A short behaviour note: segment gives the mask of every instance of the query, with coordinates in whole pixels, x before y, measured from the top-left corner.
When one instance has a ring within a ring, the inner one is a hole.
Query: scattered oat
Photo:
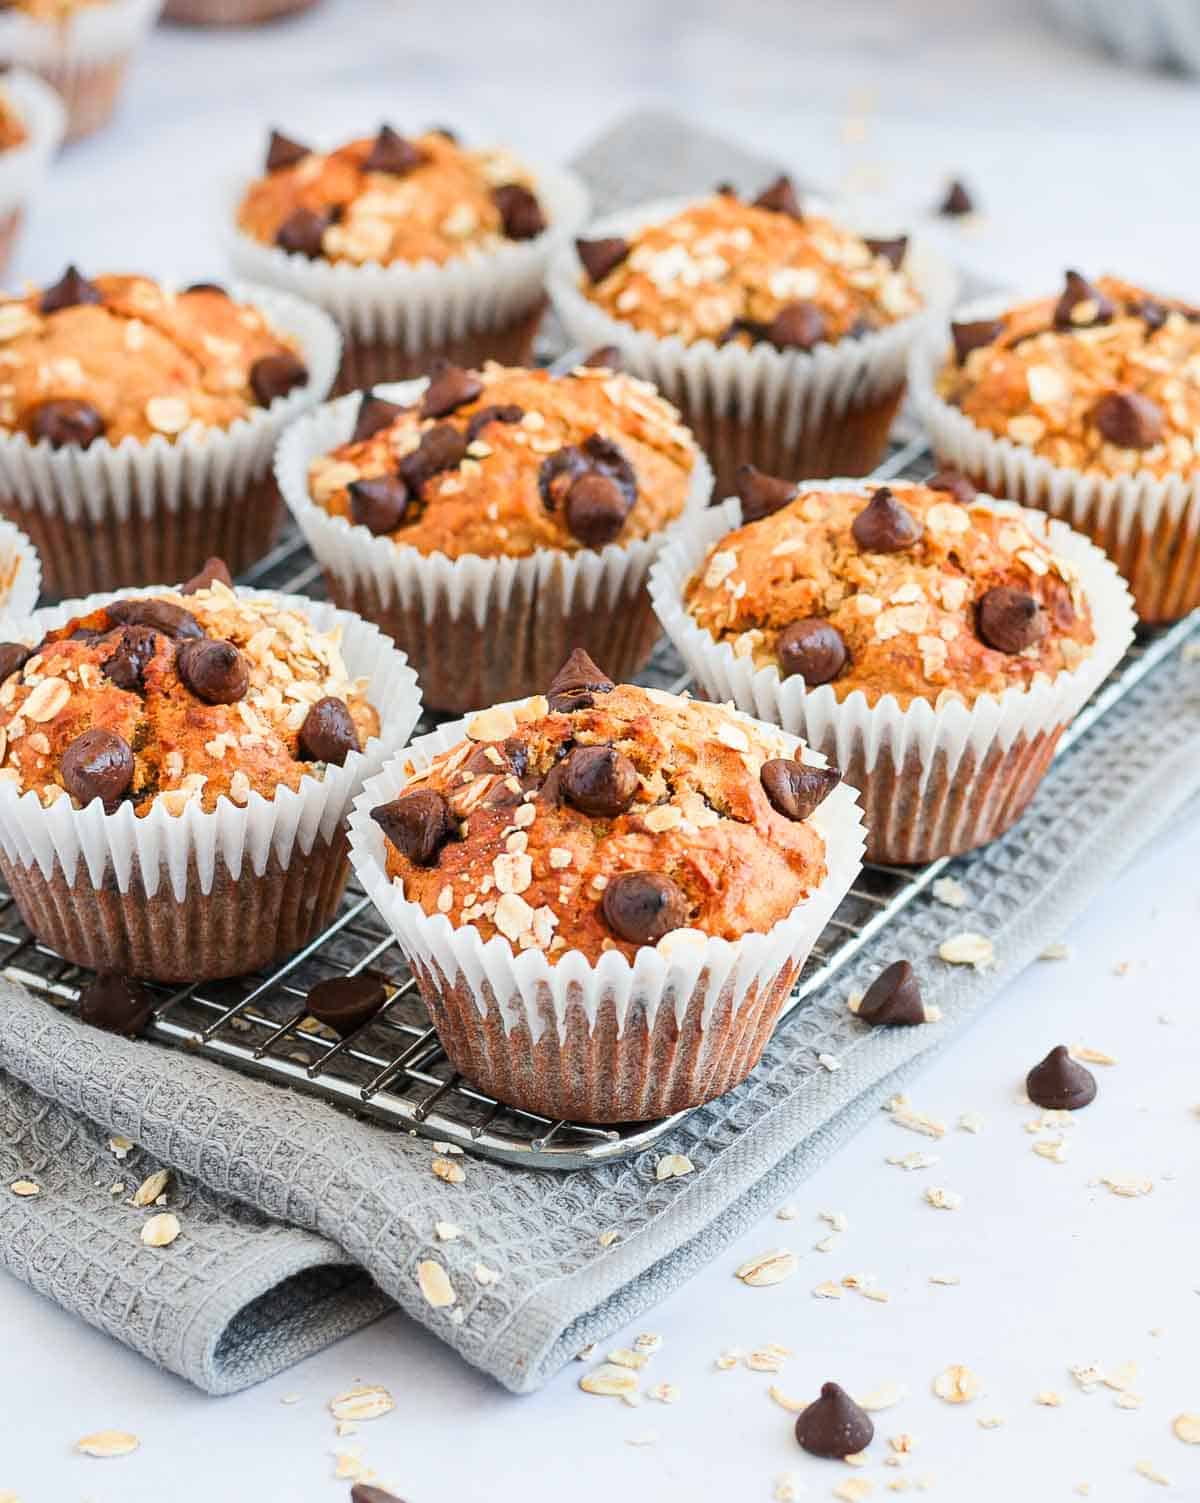
[[[663,1343],[661,1335],[651,1332],[641,1332],[635,1338],[633,1344],[634,1350],[651,1355],[660,1350]]]
[[[1100,1050],[1080,1044],[1070,1046],[1069,1052],[1072,1058],[1084,1063],[1111,1066],[1116,1065],[1118,1061],[1117,1057]]]
[[[174,1214],[167,1212],[149,1217],[141,1228],[141,1240],[147,1247],[158,1248],[168,1246],[177,1239],[181,1231],[180,1222]]]
[[[695,1167],[690,1158],[682,1154],[668,1154],[659,1158],[656,1163],[655,1176],[658,1181],[664,1181],[671,1178],[684,1176],[693,1172]]]
[[[1104,1185],[1115,1195],[1127,1198],[1135,1198],[1151,1194],[1153,1188],[1153,1182],[1147,1179],[1138,1181],[1106,1177],[1101,1177],[1100,1182]]]
[[[936,1395],[947,1403],[958,1404],[968,1402],[977,1397],[982,1390],[982,1381],[965,1365],[955,1364],[948,1367],[934,1379],[933,1388]]]
[[[807,1409],[812,1401],[808,1399],[800,1400],[787,1396],[775,1385],[771,1385],[768,1389],[768,1396],[780,1407],[789,1413],[798,1414]]]
[[[924,1198],[928,1204],[935,1208],[950,1211],[959,1209],[962,1204],[962,1197],[957,1193],[945,1188],[933,1186],[927,1186],[924,1192]]]
[[[481,1286],[486,1287],[494,1285],[500,1281],[501,1277],[500,1272],[481,1262],[476,1262],[473,1271],[473,1276]]]
[[[1069,959],[1071,952],[1069,946],[1061,942],[1057,942],[1047,945],[1040,953],[1038,959],[1049,961]]]
[[[1172,1423],[1172,1429],[1177,1438],[1187,1444],[1194,1445],[1200,1445],[1200,1413],[1183,1412],[1176,1416]]]
[[[885,1103],[884,1109],[888,1112],[893,1122],[906,1129],[922,1135],[936,1139],[942,1138],[946,1132],[945,1124],[920,1112],[913,1110],[904,1095],[897,1095]]]
[[[133,1204],[138,1207],[146,1207],[156,1202],[164,1193],[169,1182],[170,1174],[169,1170],[161,1169],[146,1177],[133,1194]]]
[[[300,1402],[302,1396],[298,1393],[288,1393],[281,1396],[280,1401],[281,1404],[289,1406]]]
[[[1044,1390],[1037,1393],[1034,1400],[1035,1404],[1045,1407],[1061,1407],[1063,1401],[1062,1396],[1055,1390]]]
[[[579,1379],[579,1387],[584,1391],[591,1394],[601,1396],[623,1397],[637,1392],[639,1381],[637,1373],[613,1364],[604,1363]]]
[[[776,1373],[781,1371],[787,1360],[793,1354],[791,1350],[776,1343],[770,1343],[753,1351],[745,1359],[745,1366],[752,1371]]]
[[[910,1433],[901,1432],[889,1438],[889,1447],[894,1455],[899,1456],[911,1454],[916,1446],[916,1440]]]
[[[611,1246],[619,1239],[619,1232],[615,1229],[610,1229],[603,1230],[598,1236],[598,1241],[599,1245],[606,1248]]]
[[[449,1158],[435,1157],[431,1162],[431,1169],[434,1176],[449,1184],[460,1184],[464,1182],[466,1177],[464,1168]]]
[[[1114,1401],[1116,1407],[1126,1410],[1135,1410],[1141,1408],[1144,1402],[1143,1396],[1130,1392],[1120,1392]]]
[[[952,1274],[934,1274],[929,1277],[930,1284],[950,1287],[957,1286],[961,1283],[960,1275]]]
[[[961,1114],[957,1124],[960,1130],[965,1131],[973,1135],[977,1135],[982,1131],[986,1121],[980,1113],[971,1111]]]
[[[435,1236],[441,1241],[450,1241],[457,1240],[461,1235],[461,1228],[455,1224],[444,1220],[440,1220],[434,1223]]]
[[[714,1364],[718,1371],[731,1371],[738,1366],[743,1354],[737,1349],[731,1349],[720,1354]]]
[[[841,1068],[841,1062],[837,1057],[827,1053],[820,1053],[818,1056],[818,1063],[828,1072],[833,1073]]]
[[[433,1308],[438,1309],[453,1306],[456,1302],[457,1296],[446,1270],[440,1263],[432,1259],[420,1261],[417,1266],[417,1281],[422,1294],[428,1304]]]
[[[1068,1145],[1065,1138],[1059,1137],[1035,1141],[1031,1146],[1034,1153],[1050,1161],[1060,1163],[1066,1162]]]
[[[935,880],[931,886],[931,891],[934,898],[943,904],[955,909],[959,909],[965,906],[968,900],[968,894],[962,884],[954,878],[948,877],[943,877]]]
[[[892,1407],[903,1400],[907,1395],[907,1389],[904,1385],[894,1382],[886,1382],[864,1395],[858,1396],[856,1400],[860,1407],[869,1412],[878,1412]]]
[[[831,1281],[825,1281],[815,1286],[812,1291],[814,1296],[827,1299],[841,1299],[844,1291],[839,1283]]]
[[[335,1466],[334,1476],[339,1480],[367,1481],[375,1475],[367,1466],[357,1449],[349,1449],[344,1451],[334,1452]]]
[[[642,1370],[650,1359],[648,1354],[638,1352],[629,1348],[618,1348],[609,1352],[606,1360],[609,1363],[636,1371]]]
[[[832,1496],[844,1503],[859,1503],[870,1496],[874,1489],[874,1483],[867,1478],[848,1478],[833,1489]]]
[[[793,1474],[781,1474],[774,1479],[772,1497],[775,1503],[795,1503],[798,1498],[798,1485]]]
[[[1136,1472],[1148,1481],[1161,1486],[1171,1486],[1170,1479],[1158,1471],[1150,1461],[1140,1460],[1135,1465]]]
[[[13,1194],[22,1198],[29,1198],[39,1196],[42,1188],[36,1182],[26,1179],[18,1179],[11,1183],[10,1189]]]
[[[798,1261],[795,1254],[787,1250],[774,1249],[747,1260],[735,1270],[735,1276],[749,1287],[763,1287],[777,1284],[791,1277],[797,1271]]]
[[[130,1433],[113,1430],[104,1430],[84,1436],[76,1442],[75,1449],[82,1454],[96,1458],[107,1458],[127,1455],[138,1449],[140,1443],[137,1437]]]
[[[776,1218],[782,1221],[788,1221],[796,1219],[799,1213],[797,1207],[791,1204],[786,1204],[778,1209],[775,1214]]]
[[[1005,1422],[1003,1416],[993,1415],[981,1416],[977,1418],[977,1425],[981,1428],[989,1430],[999,1428],[1003,1426]]]
[[[661,1382],[648,1391],[648,1397],[653,1400],[665,1404],[672,1404],[677,1402],[680,1396],[680,1391],[677,1386],[669,1382]]]
[[[886,1160],[888,1164],[896,1166],[908,1171],[913,1171],[931,1167],[940,1162],[939,1157],[912,1150],[909,1154],[888,1156]]]
[[[355,1422],[366,1421],[378,1418],[392,1411],[396,1406],[391,1394],[382,1385],[364,1385],[350,1390],[329,1400],[328,1407],[334,1418],[340,1421]]]
[[[985,936],[971,931],[963,931],[948,938],[940,944],[938,952],[941,959],[951,964],[972,966],[979,970],[987,969],[994,961],[994,947],[992,941]]]
[[[652,1446],[658,1442],[659,1437],[657,1431],[649,1430],[626,1438],[626,1444],[636,1447]]]

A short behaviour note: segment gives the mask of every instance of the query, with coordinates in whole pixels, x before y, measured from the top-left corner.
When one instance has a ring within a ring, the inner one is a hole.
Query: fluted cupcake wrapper
[[[485,942],[474,925],[453,926],[444,915],[428,915],[386,874],[386,842],[370,811],[403,791],[410,767],[419,769],[465,736],[466,720],[448,724],[419,740],[365,784],[350,818],[351,863],[361,884],[402,945],[449,1058],[467,1078],[499,1099],[548,1117],[597,1122],[640,1120],[695,1106],[737,1085],[755,1065],[801,966],[861,867],[863,830],[854,792],[841,783],[812,816],[826,843],[827,877],[809,897],[769,930],[730,941],[683,929],[639,950],[632,964],[618,951],[607,952],[592,964],[581,951],[563,951],[553,964],[539,949],[517,951],[499,935]],[[824,759],[787,737],[806,762],[822,766]]]
[[[369,624],[328,604],[264,591],[238,590],[243,598],[264,598],[301,611],[319,632],[342,627],[341,652],[350,675],[369,678],[368,696],[381,716],[380,734],[319,777],[305,775],[298,789],[280,788],[270,800],[253,791],[243,807],[223,796],[210,812],[190,802],[180,814],[170,814],[159,800],[140,818],[128,803],[107,815],[98,799],[78,810],[66,796],[44,808],[37,795],[0,779],[0,868],[24,918],[39,939],[75,962],[166,981],[189,981],[249,972],[307,943],[332,916],[347,876],[345,818],[362,784],[404,745],[421,712],[415,674],[390,641]],[[49,630],[118,598],[112,592],[38,611],[13,633],[14,639],[35,643]],[[118,594],[145,594],[154,586]]]
[[[1200,460],[1193,472],[1161,478],[1143,469],[1120,477],[1062,467],[1010,440],[983,429],[936,393],[936,379],[951,351],[944,329],[934,329],[914,347],[910,364],[910,384],[938,460],[961,471],[987,491],[1047,512],[1088,536],[1109,555],[1129,584],[1141,622],[1160,626],[1181,618],[1200,605]],[[1010,297],[985,299],[955,310],[955,317],[965,321],[997,316],[1014,302]]]
[[[1074,671],[1062,671],[1053,681],[979,697],[971,707],[953,699],[940,707],[920,698],[903,710],[891,694],[870,705],[861,690],[839,701],[831,684],[808,689],[800,676],[782,677],[773,664],[759,668],[698,625],[685,608],[685,589],[713,543],[742,524],[742,503],[734,498],[711,510],[693,528],[674,530],[651,572],[650,591],[656,613],[706,698],[726,702],[804,738],[842,771],[844,779],[862,792],[869,859],[887,863],[922,862],[972,849],[1002,834],[1020,815],[1049,764],[1059,736],[1128,649],[1136,622],[1127,588],[1110,561],[1088,539],[1042,513],[981,496],[980,504],[1017,515],[1050,549],[1076,568],[1092,613],[1096,640],[1091,652]],[[837,478],[824,486],[868,495],[873,485]],[[889,482],[902,499],[905,482]]]
[[[0,153],[0,274],[6,270],[28,204],[34,199],[63,140],[66,118],[63,104],[52,88],[36,75],[20,70],[11,70],[4,76],[3,85],[25,128],[28,137],[23,143]]]
[[[248,25],[262,23],[311,8],[317,0],[166,0],[163,14],[165,19],[190,25]]]
[[[282,435],[275,466],[280,490],[325,573],[332,598],[374,622],[398,643],[418,671],[426,703],[440,710],[457,712],[542,691],[574,648],[583,646],[614,680],[627,680],[643,665],[660,633],[646,591],[647,576],[666,534],[575,553],[545,549],[525,558],[448,557],[442,553],[424,554],[329,513],[310,499],[308,473],[311,461],[345,443],[352,434],[361,396],[355,393],[320,406]],[[697,450],[683,519],[699,518],[706,507],[713,480],[704,456]],[[416,401],[423,385],[410,383],[375,388],[379,395],[401,404]]]
[[[10,522],[0,519],[0,621],[17,621],[29,616],[36,606],[41,584],[41,568],[38,554],[27,536]]]

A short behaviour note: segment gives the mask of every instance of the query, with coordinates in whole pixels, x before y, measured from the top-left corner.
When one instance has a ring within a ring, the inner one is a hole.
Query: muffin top
[[[253,791],[270,800],[281,786],[296,789],[304,776],[321,777],[327,765],[339,765],[378,731],[379,717],[366,697],[366,680],[352,680],[340,656],[340,630],[320,632],[299,612],[269,600],[239,597],[222,581],[220,561],[211,561],[195,584],[113,601],[50,632],[36,647],[0,643],[0,778],[37,794],[45,807],[66,796],[80,809],[99,796],[108,813],[129,802],[140,817],[158,803],[173,815],[193,803],[211,812],[222,795],[243,806]]]
[[[997,317],[952,324],[955,350],[938,375],[937,391],[976,425],[1031,450],[1058,466],[1116,476],[1144,470],[1160,476],[1200,469],[1200,309],[1166,299],[1109,276],[1092,283],[1070,270],[1062,294],[1015,306]]]
[[[55,447],[87,447],[101,437],[114,444],[131,437],[143,443],[158,434],[170,440],[210,427],[226,427],[309,380],[295,341],[274,331],[263,312],[233,300],[217,285],[201,284],[176,294],[140,276],[112,275],[89,280],[71,266],[57,284],[16,298],[0,299],[0,427]]]
[[[49,23],[64,22],[74,13],[79,10],[89,10],[110,0],[7,0],[2,9],[22,13],[38,21]]]
[[[685,607],[699,626],[760,667],[775,666],[784,677],[798,673],[809,688],[828,683],[839,701],[860,690],[871,705],[890,693],[903,708],[922,698],[940,706],[953,698],[970,705],[980,696],[1033,685],[1077,667],[1093,646],[1092,617],[1075,570],[1034,535],[1018,512],[958,502],[951,491],[901,482],[860,493],[811,487],[799,491],[754,473],[742,477],[745,508],[758,518],[717,540],[686,589]]]
[[[21,115],[7,89],[0,85],[0,151],[6,151],[23,144],[28,138],[28,133]]]
[[[450,133],[439,128],[406,138],[385,124],[376,137],[357,140],[324,154],[272,131],[264,176],[250,183],[238,210],[239,227],[259,242],[311,258],[358,263],[443,263],[493,250],[507,243],[532,239],[548,227],[531,174],[502,149],[467,150]]]
[[[804,213],[788,179],[780,178],[751,203],[742,202],[732,191],[721,191],[660,222],[647,225],[629,237],[575,242],[584,268],[584,294],[613,318],[660,337],[675,336],[689,344],[704,339],[747,346],[764,341],[781,350],[805,349],[880,329],[920,310],[921,298],[903,267],[908,239],[868,240],[824,217]]]
[[[332,513],[426,554],[524,557],[542,548],[574,551],[642,538],[663,528],[683,511],[696,458],[695,443],[676,411],[646,383],[602,367],[581,366],[566,375],[487,364],[479,373],[446,366],[436,372],[418,404],[402,408],[365,393],[351,441],[310,464],[311,498]]]

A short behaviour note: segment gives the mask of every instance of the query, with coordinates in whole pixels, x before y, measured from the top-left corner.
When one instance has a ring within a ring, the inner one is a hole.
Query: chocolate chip
[[[1094,1074],[1072,1058],[1067,1047],[1060,1045],[1053,1048],[1042,1061],[1029,1071],[1026,1078],[1026,1089],[1032,1103],[1047,1110],[1078,1110],[1090,1104],[1096,1096],[1097,1088]]]
[[[887,966],[870,985],[858,1005],[857,1016],[871,1026],[913,1026],[923,1024],[926,1018],[920,987],[912,966],[907,960],[899,960]]]
[[[432,372],[422,403],[421,416],[431,418],[440,418],[479,397],[483,390],[483,383],[474,372],[449,364],[442,364]]]
[[[184,290],[185,294],[206,293],[228,298],[229,294],[224,286],[214,282],[203,281],[190,284]]]
[[[610,274],[628,255],[631,247],[628,241],[620,237],[604,237],[592,240],[576,238],[575,245],[578,256],[591,283],[597,284]]]
[[[344,1038],[355,1032],[374,1017],[389,999],[385,979],[369,970],[355,974],[329,978],[317,983],[307,993],[305,1004],[309,1014]]]
[[[1163,435],[1163,413],[1155,402],[1139,393],[1113,390],[1102,397],[1093,410],[1093,418],[1103,437],[1113,444],[1123,448],[1141,450],[1150,448],[1161,442]]]
[[[83,276],[74,265],[69,265],[59,282],[44,290],[40,302],[40,312],[45,315],[82,305],[96,305],[102,302],[102,294],[96,285]]]
[[[628,506],[632,508],[637,496],[637,482],[633,466],[615,442],[599,434],[592,434],[583,442],[582,451],[590,466],[616,482],[622,490]]]
[[[795,1435],[800,1446],[811,1454],[828,1459],[839,1459],[860,1453],[870,1444],[874,1436],[874,1426],[870,1417],[837,1383],[827,1382],[822,1385],[820,1397],[800,1414],[795,1425]]]
[[[813,767],[794,759],[779,758],[766,761],[762,766],[760,777],[764,791],[773,808],[784,817],[794,821],[806,820],[818,808],[841,781],[841,774],[837,769]]]
[[[417,866],[435,865],[440,849],[455,835],[456,825],[446,799],[437,791],[430,789],[418,789],[370,811],[371,816],[380,826],[385,836],[408,861]]]
[[[735,491],[742,504],[742,521],[746,523],[759,520],[778,511],[796,497],[797,489],[794,484],[766,473],[747,463],[739,466],[735,474],[734,483]]]
[[[738,191],[736,185],[729,181],[723,180],[716,184],[713,191],[716,195],[724,197],[738,198]]]
[[[509,239],[520,241],[532,239],[543,233],[548,225],[537,197],[527,187],[517,184],[506,184],[493,189],[492,198],[501,217],[504,233]]]
[[[468,444],[474,441],[478,435],[489,423],[497,422],[509,425],[519,423],[524,415],[524,409],[516,404],[497,404],[483,407],[471,416],[466,429],[466,439]]]
[[[280,225],[276,233],[275,242],[278,247],[291,254],[299,254],[314,260],[322,255],[324,233],[334,222],[335,216],[332,210],[316,211],[297,207]]]
[[[204,629],[195,616],[185,609],[163,600],[153,598],[116,599],[104,607],[109,620],[124,625],[146,625],[176,640],[198,640],[205,637]]]
[[[768,326],[760,321],[737,316],[719,336],[717,342],[720,347],[739,339],[744,333],[752,345],[766,340]]]
[[[1064,329],[1094,326],[1111,321],[1115,311],[1112,301],[1078,272],[1069,269],[1065,276],[1065,288],[1054,309],[1054,323],[1057,328]]]
[[[960,217],[974,212],[975,204],[962,180],[954,179],[949,184],[937,211],[939,215],[947,217]]]
[[[427,159],[425,153],[412,142],[385,124],[381,128],[363,165],[364,171],[385,173],[400,176],[405,175],[424,163]]]
[[[1005,587],[992,587],[981,597],[977,610],[977,633],[986,645],[1008,654],[1017,654],[1040,641],[1046,634],[1048,627],[1046,616],[1036,600],[1027,593]]]
[[[800,675],[808,687],[815,687],[830,682],[841,671],[847,660],[847,651],[844,639],[838,629],[823,618],[811,617],[792,623],[781,631],[776,643],[776,656],[784,676]]]
[[[614,541],[619,536],[630,508],[626,497],[617,480],[590,470],[575,480],[567,494],[565,513],[566,525],[572,536],[588,548],[601,548]]]
[[[900,268],[906,256],[909,242],[907,235],[891,238],[866,238],[865,243],[873,255],[883,258],[895,271]]]
[[[574,747],[564,762],[561,784],[562,792],[568,802],[585,813],[602,818],[614,818],[627,811],[635,798],[639,785],[638,771],[631,760],[611,746],[590,745]]]
[[[144,670],[154,654],[159,634],[151,627],[131,624],[123,629],[113,654],[101,662],[101,669],[113,684],[123,691],[140,694],[144,692]]]
[[[304,759],[341,767],[350,751],[361,751],[359,737],[353,719],[345,702],[333,696],[326,696],[315,702],[308,711],[299,731],[299,748]]]
[[[371,391],[362,393],[350,442],[355,443],[362,442],[387,427],[407,410],[404,406],[387,401]]]
[[[425,483],[437,473],[457,467],[466,455],[467,441],[464,434],[448,424],[439,424],[427,430],[423,435],[417,449],[405,456],[399,465],[400,477],[414,495],[418,495]]]
[[[380,536],[394,531],[403,523],[411,498],[405,482],[398,476],[383,476],[378,478],[352,481],[347,487],[350,503],[351,522],[366,527],[373,535]]]
[[[973,350],[992,344],[1003,334],[1005,326],[1003,319],[986,319],[968,322],[951,322],[951,330],[958,364],[962,365]]]
[[[232,589],[233,582],[231,573],[227,564],[221,557],[211,556],[204,563],[201,570],[180,587],[180,594],[189,595],[210,588],[217,581]]]
[[[5,642],[0,644],[0,682],[5,681],[19,670],[34,653],[34,649],[24,644]]]
[[[911,547],[923,536],[924,526],[897,501],[891,490],[885,486],[875,491],[868,505],[856,516],[851,530],[855,540],[863,551],[879,553],[890,553],[902,551]]]
[[[1168,309],[1156,300],[1149,297],[1129,301],[1124,308],[1127,314],[1140,319],[1145,323],[1148,333],[1155,333],[1167,322]]]
[[[754,207],[788,215],[797,220],[803,220],[803,211],[791,179],[786,175],[780,175],[752,201]]]
[[[949,493],[960,504],[969,505],[976,499],[978,492],[976,486],[967,476],[956,470],[949,468],[940,468],[926,483],[930,489]]]
[[[363,1483],[357,1483],[352,1486],[351,1495],[351,1503],[404,1503],[403,1499],[379,1486]]]
[[[90,404],[82,400],[66,398],[44,402],[33,411],[30,421],[31,436],[36,440],[46,439],[54,449],[72,446],[86,449],[105,434],[105,423],[100,413]]]
[[[546,509],[553,513],[563,503],[575,480],[588,470],[588,463],[581,450],[575,446],[566,446],[545,458],[539,468],[538,481],[539,493]]]
[[[553,679],[547,691],[549,710],[556,712],[567,713],[594,706],[594,694],[609,694],[615,687],[614,682],[598,667],[585,650],[576,647]]]
[[[185,686],[198,698],[211,705],[234,703],[244,698],[249,686],[249,672],[244,658],[233,643],[220,639],[206,639],[198,642],[184,644],[177,652],[176,661],[178,673]]]
[[[621,938],[632,944],[654,944],[666,934],[687,924],[689,913],[688,899],[683,891],[671,878],[657,872],[626,872],[613,877],[604,890],[601,906],[602,915],[611,929]]]
[[[460,138],[457,132],[448,126],[442,125],[434,125],[429,127],[427,133],[439,136],[452,144],[458,144]]]
[[[312,154],[310,148],[286,136],[277,130],[272,129],[269,138],[265,169],[269,173],[295,165]]]
[[[261,406],[268,407],[278,398],[285,396],[296,387],[307,383],[309,374],[306,366],[298,357],[288,351],[257,358],[251,367],[249,381],[257,401]]]
[[[84,808],[98,797],[110,812],[131,785],[135,769],[134,757],[130,745],[118,734],[102,727],[94,726],[78,735],[66,748],[61,758],[61,773],[64,787]]]
[[[155,1004],[146,990],[132,978],[116,972],[100,972],[79,993],[81,1021],[105,1031],[128,1037],[135,1037],[143,1032],[153,1017]]]
[[[766,331],[766,339],[777,348],[809,350],[826,337],[826,322],[821,309],[814,303],[802,299],[785,305],[768,324]]]

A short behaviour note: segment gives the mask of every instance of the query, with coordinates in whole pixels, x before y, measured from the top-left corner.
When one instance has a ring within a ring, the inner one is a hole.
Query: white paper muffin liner
[[[971,707],[954,700],[937,709],[931,701],[916,700],[905,710],[888,694],[871,707],[860,690],[839,701],[831,684],[808,690],[801,676],[783,677],[773,664],[756,669],[752,659],[735,657],[730,643],[718,643],[686,610],[683,593],[711,544],[742,524],[742,503],[734,498],[711,510],[692,529],[674,531],[651,572],[650,591],[656,613],[706,698],[726,702],[808,740],[862,792],[870,859],[898,863],[925,861],[968,850],[1003,833],[1020,815],[1049,764],[1060,734],[1116,665],[1131,642],[1136,622],[1127,588],[1110,561],[1089,540],[1042,513],[981,497],[980,504],[1017,515],[1050,549],[1077,569],[1082,589],[1091,609],[1096,640],[1091,653],[1075,671],[1061,671],[1052,682],[980,696]],[[869,495],[875,484],[841,479],[822,483],[823,487]],[[906,482],[888,482],[902,499]]]
[[[296,791],[282,786],[270,800],[252,791],[244,807],[222,796],[212,812],[191,803],[174,816],[159,801],[141,818],[127,802],[108,815],[98,800],[79,810],[65,797],[44,808],[37,795],[0,779],[0,867],[25,920],[44,943],[81,964],[169,981],[242,974],[302,946],[332,918],[347,877],[345,817],[364,782],[404,745],[420,714],[416,676],[392,643],[369,624],[322,601],[239,588],[241,598],[271,600],[302,612],[318,632],[342,627],[341,652],[350,676],[369,678],[367,696],[380,714],[380,733],[320,778],[305,775]],[[47,632],[120,596],[153,594],[155,585],[72,601],[39,611],[16,626],[12,639],[36,643]]]
[[[936,378],[953,348],[944,328],[931,329],[913,349],[910,366],[911,389],[939,461],[960,470],[989,492],[1047,511],[1093,539],[1111,557],[1130,585],[1141,621],[1161,625],[1179,619],[1200,605],[1200,462],[1190,474],[1161,477],[1144,470],[1117,477],[1058,466],[1029,449],[983,429],[936,393]],[[1010,296],[980,300],[955,310],[956,321],[993,318],[1026,298]]]
[[[36,550],[25,535],[10,522],[0,519],[0,620],[18,621],[30,615],[36,605],[41,585],[41,566]]]
[[[464,738],[468,721],[460,719],[420,738],[365,784],[350,817],[351,859],[357,878],[406,953],[447,1053],[464,1075],[500,1099],[547,1116],[596,1121],[640,1120],[697,1105],[735,1086],[755,1066],[796,976],[861,867],[863,830],[854,790],[839,783],[811,819],[825,838],[827,877],[811,895],[769,930],[730,942],[689,928],[639,950],[632,965],[620,951],[608,951],[592,964],[581,951],[563,951],[554,964],[537,948],[518,952],[500,935],[484,942],[475,925],[453,926],[445,915],[428,915],[386,874],[386,841],[370,810],[400,794],[408,782],[407,766],[418,770]],[[824,765],[824,759],[793,737],[784,737],[810,765]]]
[[[626,368],[657,385],[665,397],[677,404],[713,464],[720,496],[732,491],[735,468],[748,461],[770,473],[790,477],[864,473],[875,467],[885,449],[888,432],[904,391],[909,349],[930,321],[941,318],[955,295],[958,279],[948,263],[919,239],[912,239],[905,265],[926,306],[919,313],[860,338],[820,344],[811,351],[780,351],[763,342],[746,349],[734,342],[720,347],[709,338],[688,344],[677,336],[660,337],[609,315],[581,291],[582,267],[573,243],[562,247],[551,262],[548,281],[552,303],[573,344],[585,350],[612,344],[621,350]],[[686,208],[691,200],[658,201],[589,226],[588,236],[629,236]],[[811,199],[814,213],[825,208]]]
[[[128,436],[116,446],[101,438],[85,449],[73,445],[55,450],[45,439],[35,443],[22,433],[0,434],[0,512],[28,531],[41,555],[48,594],[74,596],[163,578],[186,579],[213,553],[222,555],[236,575],[267,551],[282,513],[270,463],[278,436],[288,423],[326,398],[337,369],[341,342],[336,325],[321,310],[273,290],[236,283],[230,294],[261,309],[276,330],[295,338],[310,375],[307,384],[223,428],[211,427],[170,440],[156,433],[147,443]]]
[[[57,94],[40,78],[28,72],[13,69],[0,82],[25,127],[27,138],[23,143],[0,153],[0,273],[6,268],[26,209],[41,187],[49,166],[63,140],[66,123],[65,111]]]
[[[397,640],[418,672],[425,701],[438,709],[461,712],[477,705],[504,701],[543,689],[574,647],[583,646],[617,682],[629,678],[642,666],[659,634],[645,589],[649,569],[667,533],[575,553],[546,549],[524,558],[448,557],[442,553],[424,554],[333,515],[309,498],[309,463],[349,440],[362,395],[350,394],[321,406],[288,429],[277,450],[276,473],[280,490],[326,575],[333,599],[374,621]],[[698,449],[681,521],[699,517],[707,506],[713,475]],[[406,405],[417,400],[425,383],[412,382],[374,388],[383,398]]]

